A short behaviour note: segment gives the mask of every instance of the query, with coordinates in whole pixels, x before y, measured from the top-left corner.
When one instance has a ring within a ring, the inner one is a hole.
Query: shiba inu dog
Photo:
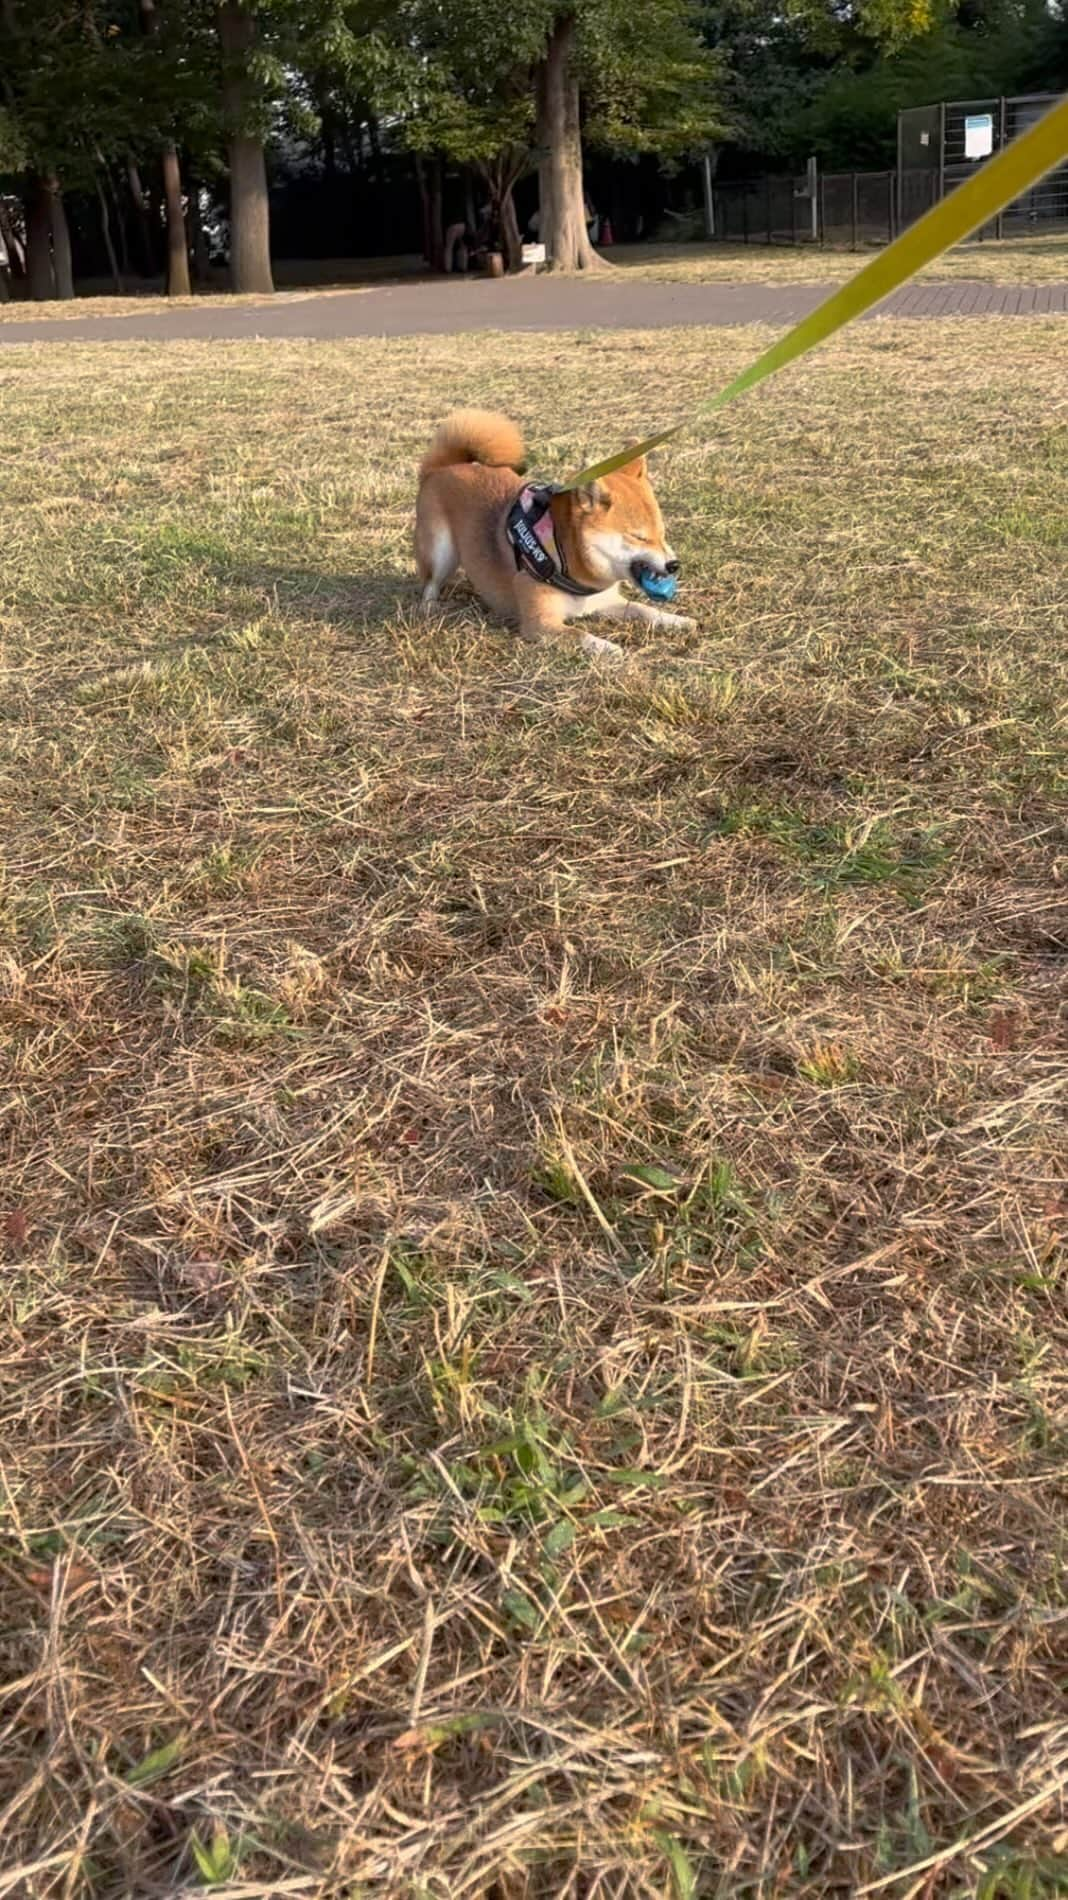
[[[415,551],[426,611],[432,609],[445,582],[461,567],[482,600],[494,612],[518,624],[520,636],[534,641],[559,633],[571,622],[593,617],[687,630],[695,623],[644,601],[624,600],[620,586],[630,580],[652,598],[672,598],[679,564],[666,536],[643,456],[610,475],[573,491],[527,486],[520,472],[525,454],[519,428],[503,414],[461,409],[441,423],[420,465],[415,530]],[[582,649],[594,655],[620,655],[617,644],[583,630],[579,635]]]

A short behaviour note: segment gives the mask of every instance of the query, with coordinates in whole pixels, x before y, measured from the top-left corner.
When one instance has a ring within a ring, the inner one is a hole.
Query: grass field
[[[4,881],[0,906],[2,1417],[0,1487],[0,1896],[311,1895],[507,1900],[754,1900],[775,1895],[1054,1900],[1068,1881],[1064,1680],[1065,1251],[1063,982],[1068,941],[1063,699],[1066,621],[1064,323],[867,325],[660,456],[658,483],[698,632],[633,640],[625,663],[591,668],[568,649],[523,649],[458,590],[438,620],[420,622],[408,558],[414,461],[433,420],[456,401],[495,401],[528,424],[535,464],[555,474],[640,429],[632,392],[656,380],[681,412],[762,340],[739,332],[391,342],[19,347],[0,356],[0,632]]]
[[[607,253],[612,261],[645,277],[684,282],[802,283],[843,281],[878,252],[872,247],[854,252],[846,250],[717,243],[618,246]],[[954,248],[917,275],[920,282],[973,280],[1001,284],[1029,285],[1068,282],[1068,235],[965,244]]]

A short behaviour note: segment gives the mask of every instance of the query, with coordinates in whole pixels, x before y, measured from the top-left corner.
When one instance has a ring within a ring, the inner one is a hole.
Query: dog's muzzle
[[[647,563],[637,560],[631,564],[631,577],[643,593],[654,600],[669,601],[674,599],[677,591],[677,577],[680,565],[677,560],[668,561],[662,570],[655,569]]]

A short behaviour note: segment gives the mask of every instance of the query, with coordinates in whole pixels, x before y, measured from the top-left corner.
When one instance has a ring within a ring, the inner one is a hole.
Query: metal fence
[[[888,242],[898,227],[897,172],[884,172],[805,175],[800,177],[766,177],[739,183],[714,186],[711,193],[712,236],[723,241],[746,243],[847,246],[855,249]]]
[[[1038,121],[1057,98],[1053,93],[1038,93],[947,102],[903,110],[898,117],[898,171],[902,180],[911,180],[911,198],[908,188],[903,188],[898,207],[899,226],[974,174],[978,162],[997,152]],[[1066,164],[1032,187],[978,234],[987,238],[1063,229],[1068,223],[1068,168]]]
[[[805,175],[768,176],[736,183],[710,184],[706,194],[706,216],[712,238],[735,243],[817,245],[856,249],[886,244],[977,169],[976,164],[1035,122],[1055,94],[952,103],[906,111],[899,117],[898,166],[886,171],[821,173],[812,160]],[[975,235],[982,240],[1068,230],[1068,168],[1066,164],[1028,191]]]

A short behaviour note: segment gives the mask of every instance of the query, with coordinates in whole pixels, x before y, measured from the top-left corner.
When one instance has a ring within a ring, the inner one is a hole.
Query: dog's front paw
[[[623,649],[615,642],[587,632],[582,635],[580,643],[582,650],[591,656],[616,659],[624,657]]]

